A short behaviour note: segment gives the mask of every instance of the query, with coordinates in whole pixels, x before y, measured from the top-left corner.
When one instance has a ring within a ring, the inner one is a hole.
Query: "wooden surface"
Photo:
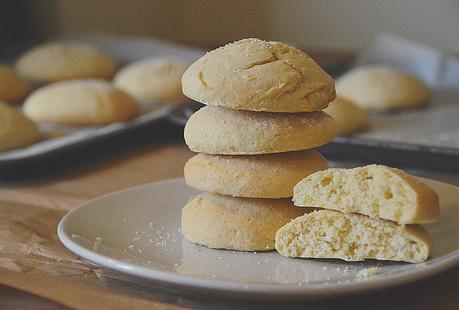
[[[47,161],[22,167],[21,171],[12,172],[7,176],[2,176],[0,182],[0,203],[2,207],[11,206],[10,211],[14,210],[15,222],[20,221],[21,212],[33,212],[31,217],[44,218],[38,225],[54,227],[65,212],[92,198],[114,191],[138,184],[182,176],[183,163],[193,154],[183,144],[181,129],[164,123],[152,126],[146,129],[116,138],[101,144],[55,157]],[[0,308],[4,309],[33,304],[39,309],[56,309],[63,305],[73,308],[95,308],[106,309],[134,307],[141,308],[155,307],[159,308],[192,307],[220,308],[249,307],[277,308],[288,304],[252,302],[220,299],[207,296],[200,293],[166,287],[159,284],[145,286],[141,283],[103,273],[94,276],[75,278],[49,275],[50,271],[32,271],[22,267],[30,262],[24,260],[17,270],[7,270],[0,268],[0,282],[33,294],[29,294],[0,285],[0,296],[10,296],[6,299],[0,298]],[[457,309],[459,305],[459,267],[445,273],[420,282],[373,293],[351,297],[312,302],[292,303],[287,306],[301,308],[307,306],[313,309],[333,308],[346,309],[364,308],[379,309],[396,308],[417,309]],[[427,171],[418,171],[418,174],[459,184],[459,176],[439,174]],[[41,240],[42,244],[48,242],[57,247],[57,251],[62,257],[77,260],[74,256],[58,244],[57,238],[54,234],[49,241]],[[336,163],[332,165],[354,166],[359,163]],[[85,284],[75,290],[75,283]],[[94,274],[98,269],[90,269]],[[37,234],[44,236],[46,231]],[[2,223],[0,219],[0,233],[2,228]]]

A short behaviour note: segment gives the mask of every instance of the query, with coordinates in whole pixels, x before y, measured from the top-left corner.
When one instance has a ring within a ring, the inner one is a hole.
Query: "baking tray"
[[[81,148],[108,138],[141,128],[162,119],[167,118],[171,111],[181,104],[171,102],[167,104],[144,103],[140,102],[141,112],[139,116],[129,121],[102,126],[67,126],[47,124],[40,124],[39,127],[42,137],[40,141],[27,147],[0,152],[0,168],[43,159],[60,152],[71,149]],[[60,37],[54,39],[54,40],[90,43],[114,57],[120,65],[132,62],[150,56],[165,56],[171,58],[176,58],[191,63],[203,55],[204,51],[155,39],[134,37],[122,37],[101,35]]]

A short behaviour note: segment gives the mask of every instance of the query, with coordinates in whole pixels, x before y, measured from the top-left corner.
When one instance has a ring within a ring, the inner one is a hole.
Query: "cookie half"
[[[316,258],[334,258],[349,261],[362,261],[366,259],[401,261],[416,263],[426,261],[430,255],[432,242],[429,233],[419,225],[399,225],[389,221],[374,219],[358,214],[343,214],[339,212],[328,210],[322,210],[309,213],[295,219],[284,226],[276,233],[276,249],[281,255],[289,257]]]
[[[353,169],[333,168],[317,172],[306,177],[295,186],[293,200],[295,205],[336,210],[345,213],[360,213],[371,217],[389,220],[402,224],[419,224],[435,222],[440,213],[439,199],[437,194],[422,182],[400,170],[380,165],[370,165]]]

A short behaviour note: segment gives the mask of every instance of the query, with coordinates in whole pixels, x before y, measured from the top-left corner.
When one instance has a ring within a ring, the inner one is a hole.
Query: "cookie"
[[[15,102],[23,100],[27,96],[30,91],[30,87],[26,81],[16,73],[13,69],[8,66],[4,65],[0,65],[0,100],[8,102]]]
[[[309,213],[295,219],[287,224],[277,231],[275,239],[276,250],[282,255],[288,257],[317,258],[332,258],[350,261],[362,261],[368,259],[399,261],[415,263],[427,260],[431,252],[432,239],[428,232],[419,225],[401,225],[388,221],[370,218],[359,214],[343,214],[339,212],[328,210],[321,210]]]
[[[212,248],[246,251],[265,251],[274,249],[274,238],[277,230],[289,221],[306,212],[301,208],[295,208],[289,200],[275,199],[259,199],[237,198],[215,195],[207,193],[203,193],[191,199],[182,210],[181,231],[188,240]]]
[[[188,65],[177,60],[156,57],[142,60],[135,62],[124,67],[117,73],[114,79],[114,84],[119,88],[126,92],[138,101],[165,103],[174,102],[182,102],[187,100],[182,92],[181,81],[182,75],[188,67]]]
[[[27,146],[35,142],[39,139],[39,132],[36,125],[29,119],[19,111],[14,108],[9,106],[5,103],[0,102],[0,151],[3,151]]]
[[[52,82],[73,79],[108,78],[113,76],[116,70],[116,64],[112,58],[96,48],[90,45],[79,43],[75,43],[56,42],[41,45],[31,49],[20,56],[16,63],[16,70],[24,77],[30,80],[40,82]]]
[[[360,213],[371,217],[389,220],[402,224],[418,224],[434,222],[438,218],[440,211],[438,194],[421,182],[401,170],[380,165],[371,165],[352,169],[336,168],[324,170],[310,175],[302,180],[295,186],[293,200],[296,206],[305,206],[317,208],[325,208],[347,213]]]
[[[185,164],[184,173],[186,183],[190,186],[199,190],[216,194],[253,198],[288,198],[293,196],[293,188],[297,182],[310,174],[328,167],[326,159],[315,150],[308,151],[249,156],[239,155],[241,156],[217,155],[199,154],[193,157]]]
[[[125,92],[114,87],[110,83],[100,80],[73,80],[67,81],[59,82],[45,86],[33,92],[26,100],[23,108],[26,115],[36,122],[44,122],[77,125],[101,125],[124,121],[134,117],[138,114],[139,109],[137,103],[128,95]]]
[[[360,131],[368,127],[370,123],[370,120],[368,114],[365,110],[346,99],[339,97],[329,104],[329,106],[323,111],[332,116],[336,123],[338,135],[346,135],[358,131]]]
[[[279,42],[268,42],[257,39],[245,39],[227,45],[210,52],[191,65],[182,77],[183,94],[196,101],[209,105],[244,110],[276,112],[309,112],[321,110],[327,106],[336,96],[333,79],[325,72],[304,52]]]
[[[416,77],[393,68],[381,65],[356,67],[339,78],[336,82],[336,90],[339,96],[347,98],[359,106],[367,110],[382,111],[406,108],[418,106],[427,103],[430,96],[430,91],[426,84]]]
[[[308,113],[279,113],[244,111],[235,110],[218,107],[206,106],[192,115],[186,124],[184,132],[185,142],[192,151],[209,154],[220,154],[233,155],[277,153],[310,149],[329,143],[335,136],[336,132],[335,120],[323,111]]]

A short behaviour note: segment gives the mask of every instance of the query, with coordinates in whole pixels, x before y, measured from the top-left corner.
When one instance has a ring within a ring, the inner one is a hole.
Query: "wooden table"
[[[165,123],[161,123],[142,130],[122,136],[92,147],[57,156],[43,163],[22,167],[21,171],[0,178],[0,207],[7,208],[17,217],[10,221],[20,221],[20,214],[24,211],[29,217],[19,229],[27,230],[29,225],[38,229],[30,238],[38,239],[45,249],[47,244],[56,247],[55,251],[66,260],[78,260],[60,245],[55,234],[55,226],[63,214],[83,202],[103,194],[138,184],[182,176],[183,163],[192,155],[182,141],[182,129]],[[252,302],[220,299],[184,290],[178,290],[158,284],[146,286],[128,279],[120,279],[107,273],[92,274],[97,269],[88,269],[88,274],[75,274],[71,276],[53,275],[54,269],[36,268],[38,262],[28,261],[26,253],[22,262],[10,268],[1,268],[3,256],[1,245],[18,241],[4,235],[8,220],[0,217],[0,263],[0,282],[18,289],[0,285],[0,309],[34,307],[40,309],[59,309],[65,306],[80,308],[117,309],[134,308],[216,307],[261,307],[265,308],[288,307],[297,307],[353,309],[370,307],[374,309],[400,308],[413,309],[457,309],[459,305],[459,267],[434,277],[417,283],[368,294],[345,298],[288,304]],[[459,176],[417,170],[418,174],[459,184]],[[334,163],[333,165],[353,166],[359,163]]]

